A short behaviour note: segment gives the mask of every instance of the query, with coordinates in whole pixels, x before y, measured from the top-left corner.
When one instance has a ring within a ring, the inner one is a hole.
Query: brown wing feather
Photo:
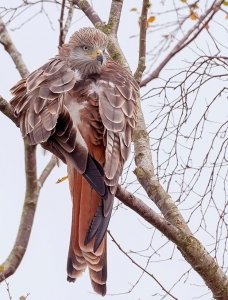
[[[119,177],[122,172],[123,165],[129,154],[130,148],[130,144],[132,137],[132,133],[136,122],[138,85],[134,79],[125,69],[113,62],[108,62],[99,76],[92,76],[94,79],[97,86],[95,87],[94,92],[98,94],[99,104],[99,109],[100,117],[104,127],[104,134],[105,156],[104,169],[105,181],[109,187],[110,191],[114,195],[115,193]],[[94,217],[88,231],[85,242],[87,244],[95,235],[95,248],[96,250],[106,232],[112,210],[113,202],[113,198],[109,197],[108,199],[103,199],[98,206]]]
[[[45,143],[53,133],[59,116],[63,109],[63,99],[62,94],[67,91],[73,88],[76,81],[73,70],[71,70],[66,61],[62,61],[59,59],[53,59],[42,67],[30,74],[27,79],[22,80],[11,90],[15,97],[11,101],[11,105],[14,107],[16,115],[20,115],[20,119],[23,124],[21,127],[23,136],[28,136],[30,144]]]
[[[102,121],[105,128],[105,143],[106,149],[105,158],[106,156],[104,170],[107,184],[113,187],[112,191],[115,191],[119,177],[122,171],[123,165],[129,154],[132,135],[136,122],[137,107],[138,85],[132,76],[127,71],[117,64],[115,62],[109,61],[103,69],[103,71],[100,76],[100,80],[98,83],[101,91],[99,94],[99,109]]]

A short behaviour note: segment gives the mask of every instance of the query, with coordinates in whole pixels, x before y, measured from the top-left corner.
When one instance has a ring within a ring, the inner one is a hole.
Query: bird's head
[[[60,55],[68,56],[67,57],[73,68],[77,69],[82,74],[82,78],[88,76],[89,74],[100,73],[103,64],[105,64],[107,56],[105,52],[108,42],[108,37],[104,33],[97,29],[93,28],[83,28],[78,31],[74,33],[70,39],[68,44],[64,45],[60,51]]]

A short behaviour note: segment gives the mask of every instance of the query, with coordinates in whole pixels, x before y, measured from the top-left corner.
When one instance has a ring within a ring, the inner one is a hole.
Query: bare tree
[[[225,256],[227,251],[227,190],[226,186],[227,176],[227,136],[228,126],[227,117],[224,112],[227,89],[224,83],[227,81],[227,58],[224,54],[227,48],[216,34],[216,30],[228,31],[222,24],[228,14],[226,10],[227,3],[222,0],[206,1],[174,1],[167,5],[165,0],[151,6],[150,0],[143,0],[141,11],[133,7],[131,12],[139,22],[139,34],[132,38],[138,39],[138,64],[134,76],[142,88],[141,97],[138,101],[139,106],[137,126],[134,133],[134,158],[135,166],[134,170],[137,180],[129,182],[127,178],[124,185],[118,187],[116,197],[150,224],[163,235],[163,245],[156,249],[151,248],[152,240],[157,238],[153,230],[149,248],[145,257],[148,263],[153,260],[154,254],[166,246],[168,241],[175,245],[189,265],[189,270],[174,282],[171,288],[164,287],[147,268],[142,266],[128,253],[123,248],[110,233],[111,238],[121,251],[140,269],[158,283],[162,291],[161,299],[168,295],[177,300],[171,290],[193,269],[199,274],[215,299],[226,300],[228,296],[227,260]],[[110,42],[108,50],[111,57],[127,68],[130,67],[120,47],[117,35],[124,0],[112,0],[108,22],[104,22],[88,0],[48,1],[24,1],[17,7],[1,7],[0,16],[0,42],[11,57],[21,76],[26,78],[28,70],[7,29],[16,17],[35,6],[39,7],[38,13],[47,14],[44,7],[48,3],[60,7],[59,28],[59,39],[57,47],[63,44],[73,18],[73,10],[81,10],[93,25],[107,34]],[[28,145],[25,139],[24,143],[25,155],[26,185],[24,205],[21,221],[14,247],[6,261],[2,263],[1,281],[13,274],[17,269],[26,251],[30,235],[39,194],[42,187],[56,163],[55,157],[52,158],[38,178],[36,168],[36,148]],[[0,111],[17,125],[17,121],[8,102],[0,96]],[[204,247],[197,237],[200,232],[206,232],[209,238]],[[198,45],[202,34],[208,38],[204,46]],[[150,110],[150,120],[145,121],[145,109]],[[208,229],[211,216],[213,216],[213,229]],[[126,168],[126,177],[133,167]],[[193,60],[187,58],[191,51]],[[177,68],[177,62],[183,60]],[[212,91],[208,93],[212,86]]]

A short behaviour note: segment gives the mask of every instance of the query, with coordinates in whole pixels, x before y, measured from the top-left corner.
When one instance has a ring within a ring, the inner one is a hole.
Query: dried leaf
[[[195,9],[199,8],[198,4],[196,3],[189,5],[190,8]]]
[[[156,17],[154,16],[150,16],[147,20],[147,25],[148,25],[156,20]]]
[[[21,300],[26,300],[26,297],[22,296],[18,299]]]
[[[197,20],[199,17],[197,13],[193,11],[191,11],[190,16],[189,16],[191,20]]]
[[[228,6],[228,1],[224,1],[223,4],[223,5]]]
[[[187,0],[179,0],[183,3],[187,3]]]
[[[130,12],[137,12],[138,11],[136,7],[134,7],[130,9]]]
[[[0,265],[0,273],[4,272],[4,266],[2,265]]]
[[[56,182],[56,184],[61,183],[67,179],[68,179],[68,176],[66,176],[59,178]]]

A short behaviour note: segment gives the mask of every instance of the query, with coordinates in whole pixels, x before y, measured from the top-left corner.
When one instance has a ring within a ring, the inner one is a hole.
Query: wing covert
[[[12,88],[11,91],[14,96],[11,102],[17,116],[20,116],[20,125],[23,137],[28,136],[30,144],[37,144],[46,142],[53,132],[60,114],[63,110],[63,105],[64,93],[70,90],[74,87],[76,80],[74,71],[71,69],[66,61],[55,58],[37,70],[32,73],[25,79],[20,80],[17,85]]]
[[[105,128],[104,139],[104,143],[106,147],[105,156],[105,163],[104,170],[107,184],[109,185],[114,192],[120,175],[122,171],[123,165],[129,154],[133,130],[136,124],[137,112],[137,101],[139,86],[130,73],[114,62],[109,61],[103,69],[98,82],[99,88],[99,110],[102,122]]]

